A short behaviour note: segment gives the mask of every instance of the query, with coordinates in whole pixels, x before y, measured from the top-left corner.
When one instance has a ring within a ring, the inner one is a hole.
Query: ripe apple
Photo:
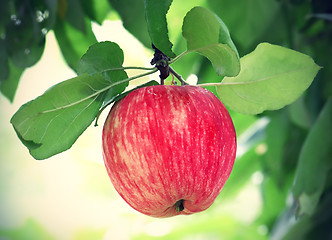
[[[128,204],[141,213],[155,217],[168,217],[181,214],[191,214],[205,210],[212,204],[222,189],[230,174],[234,163],[236,152],[236,135],[230,115],[222,103],[214,94],[203,88],[194,86],[170,86],[158,85],[136,89],[121,100],[115,103],[110,111],[103,128],[103,155],[108,174],[116,190]]]

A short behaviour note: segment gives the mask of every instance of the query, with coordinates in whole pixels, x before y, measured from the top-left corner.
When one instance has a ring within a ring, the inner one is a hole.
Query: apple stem
[[[184,210],[184,204],[183,206],[184,200],[182,199],[178,201],[177,201],[174,206],[175,206],[176,212],[178,213]]]
[[[164,85],[164,80],[168,77],[170,73],[174,76],[180,81],[182,86],[185,85],[189,85],[189,84],[185,82],[185,81],[180,74],[179,74],[169,65],[170,61],[170,58],[162,52],[152,44],[152,47],[155,51],[154,56],[151,61],[151,65],[155,65],[158,70],[160,71],[160,76],[159,74],[161,85]]]
[[[169,72],[177,78],[181,83],[181,85],[189,85],[182,77],[181,75],[176,72],[173,68],[169,66]]]

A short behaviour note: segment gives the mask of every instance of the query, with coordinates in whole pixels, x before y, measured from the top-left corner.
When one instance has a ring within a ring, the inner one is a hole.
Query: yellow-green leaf
[[[320,68],[309,56],[293,50],[279,46],[266,43],[262,43],[251,53],[241,58],[241,72],[235,77],[225,77],[220,85],[217,86],[217,92],[221,100],[228,106],[235,111],[246,114],[257,114],[267,110],[274,110],[279,109],[295,101],[311,84]]]

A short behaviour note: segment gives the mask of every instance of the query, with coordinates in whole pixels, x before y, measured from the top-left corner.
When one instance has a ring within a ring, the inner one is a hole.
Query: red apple
[[[214,94],[203,88],[192,86],[170,86],[158,85],[138,89],[133,91],[113,106],[106,120],[103,130],[103,155],[108,174],[116,190],[128,204],[141,213],[155,217],[168,217],[181,214],[191,214],[205,210],[212,204],[222,189],[230,174],[234,163],[236,152],[236,135],[230,115],[222,103]]]

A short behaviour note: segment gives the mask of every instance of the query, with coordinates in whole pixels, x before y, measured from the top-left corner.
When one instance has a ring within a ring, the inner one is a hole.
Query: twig
[[[171,66],[169,66],[169,70],[171,74],[175,76],[181,83],[181,85],[189,85],[182,77],[182,76],[177,73]]]

